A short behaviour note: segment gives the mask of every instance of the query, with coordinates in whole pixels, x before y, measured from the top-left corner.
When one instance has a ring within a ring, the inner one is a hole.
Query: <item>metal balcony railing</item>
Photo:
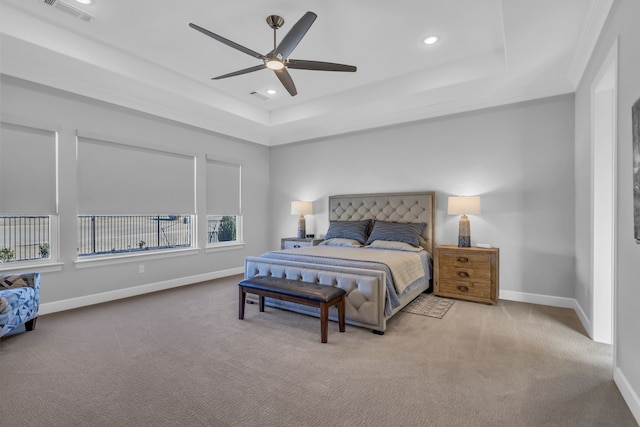
[[[0,263],[6,262],[23,261],[49,258],[50,254],[50,216],[0,216]]]
[[[191,247],[193,240],[192,216],[188,215],[154,216],[99,216],[78,216],[78,237],[77,252],[80,257],[96,255],[125,253]],[[49,216],[0,216],[0,263],[50,258],[50,230],[51,220]],[[222,218],[222,217],[208,221],[210,230],[209,241],[218,241],[218,231]],[[226,222],[234,226],[223,227],[223,231],[231,228],[231,232],[224,240],[235,240],[235,216]]]
[[[172,215],[170,216],[78,216],[78,256],[86,256],[157,250],[188,247],[192,247],[192,234],[191,215]]]

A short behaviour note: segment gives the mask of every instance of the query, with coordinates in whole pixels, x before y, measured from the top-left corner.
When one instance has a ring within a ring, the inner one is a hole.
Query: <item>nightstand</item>
[[[499,248],[462,247],[443,245],[437,247],[435,251],[434,294],[439,296],[455,298],[490,304],[496,304],[499,296]]]
[[[316,246],[325,239],[318,238],[295,238],[281,238],[281,249],[291,249],[295,248]]]

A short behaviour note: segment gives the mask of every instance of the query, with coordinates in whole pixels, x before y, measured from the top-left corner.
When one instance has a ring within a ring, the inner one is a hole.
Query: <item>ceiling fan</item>
[[[325,62],[305,60],[290,59],[289,56],[302,39],[318,16],[312,12],[307,12],[291,29],[285,36],[280,43],[276,45],[276,32],[284,23],[284,19],[276,15],[269,15],[266,20],[268,24],[274,31],[274,47],[272,51],[263,55],[194,24],[190,23],[190,27],[226,45],[263,61],[263,64],[211,78],[215,80],[222,79],[252,72],[267,68],[273,71],[291,96],[295,96],[297,92],[295,85],[287,69],[352,72],[356,71],[356,66]]]

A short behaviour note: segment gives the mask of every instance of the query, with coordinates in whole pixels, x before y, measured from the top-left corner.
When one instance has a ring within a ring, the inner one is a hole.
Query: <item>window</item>
[[[242,242],[241,192],[241,165],[207,158],[207,245],[212,246]]]
[[[193,236],[195,212],[195,160],[193,156],[78,136],[78,191],[79,195],[78,230],[78,257],[134,253],[193,247],[195,243]]]
[[[0,263],[5,263],[17,261],[47,260],[51,257],[50,232],[50,216],[0,216]]]
[[[79,215],[78,220],[78,234],[79,238],[78,253],[80,257],[87,256],[150,251],[168,249],[192,247],[192,215],[144,216],[115,216]]]
[[[52,231],[57,213],[57,132],[50,131],[2,122],[0,126],[0,263],[52,260],[56,246],[52,241]]]
[[[208,237],[208,244],[211,244],[227,242],[233,242],[238,241],[238,229],[237,225],[238,221],[238,216],[207,215]]]

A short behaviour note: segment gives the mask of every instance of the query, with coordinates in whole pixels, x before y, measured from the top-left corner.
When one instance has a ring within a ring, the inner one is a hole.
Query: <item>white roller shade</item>
[[[77,146],[78,164],[78,176],[79,214],[84,215],[150,215],[195,214],[195,158],[191,156],[143,148],[122,144],[79,137]]]
[[[11,215],[34,215],[57,214],[57,149],[56,132],[15,125],[6,123],[1,123],[0,130],[0,214]]]
[[[212,215],[241,215],[241,165],[209,159],[207,159],[207,214]]]

